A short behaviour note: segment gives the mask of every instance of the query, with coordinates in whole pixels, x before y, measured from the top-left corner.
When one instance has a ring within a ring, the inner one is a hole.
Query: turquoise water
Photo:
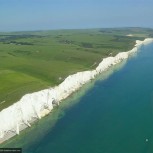
[[[33,127],[22,132],[20,136],[14,137],[2,146],[9,147],[23,147],[24,153],[152,153],[153,151],[153,45],[143,46],[137,56],[130,58],[123,68],[116,67],[108,71],[105,76],[102,75],[96,82],[92,82],[83,88],[82,90],[75,94],[68,100],[64,102],[54,110],[52,114],[44,118],[35,124]],[[102,79],[112,72],[115,72],[107,78]]]

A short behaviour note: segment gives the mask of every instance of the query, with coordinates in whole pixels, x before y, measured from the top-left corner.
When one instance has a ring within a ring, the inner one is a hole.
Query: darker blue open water
[[[3,145],[6,147],[23,147],[24,153],[152,153],[153,151],[153,45],[143,46],[137,56],[130,58],[124,67],[119,70],[115,69],[113,74],[104,80],[99,79],[95,82],[88,85],[88,89],[83,89],[71,97],[69,101],[66,101],[53,111],[53,113],[36,123],[33,127],[22,132],[20,136],[15,137]],[[85,90],[87,91],[80,96],[79,95]]]

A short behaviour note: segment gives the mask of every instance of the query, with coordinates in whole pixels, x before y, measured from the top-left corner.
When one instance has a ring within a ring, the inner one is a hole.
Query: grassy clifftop
[[[6,107],[19,100],[24,94],[36,91],[50,87],[58,84],[63,81],[65,77],[78,71],[88,70],[96,67],[99,62],[105,57],[109,56],[110,54],[113,56],[122,51],[127,51],[133,48],[136,39],[142,40],[147,37],[153,37],[153,29],[135,28],[117,28],[115,29],[98,29],[76,30],[62,30],[46,31],[24,32],[0,33],[0,110]]]

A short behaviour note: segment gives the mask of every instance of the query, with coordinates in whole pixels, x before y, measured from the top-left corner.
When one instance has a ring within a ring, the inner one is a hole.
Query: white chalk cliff
[[[131,50],[127,52],[122,52],[113,57],[104,58],[102,61],[95,70],[79,72],[75,74],[68,76],[62,83],[57,86],[37,92],[29,94],[24,95],[19,101],[9,107],[5,109],[0,112],[0,144],[4,139],[9,132],[14,132],[15,134],[19,134],[20,130],[23,130],[20,128],[24,125],[25,127],[30,126],[32,126],[30,124],[33,120],[38,118],[39,119],[44,116],[48,114],[52,110],[55,105],[57,105],[64,99],[84,85],[86,83],[95,78],[95,76],[101,73],[106,70],[113,65],[114,65],[129,57],[129,55],[130,55],[136,52],[143,44],[147,44],[153,42],[153,38],[148,38],[143,41],[136,41],[136,43],[135,47]]]

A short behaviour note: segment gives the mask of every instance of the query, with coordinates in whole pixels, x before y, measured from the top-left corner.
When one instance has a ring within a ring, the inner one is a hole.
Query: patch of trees
[[[44,36],[30,35],[0,35],[0,42],[4,42],[13,41],[19,39],[32,38],[41,38]]]
[[[33,43],[26,42],[22,42],[10,41],[11,42],[7,42],[6,44],[10,44],[23,45],[33,45]]]
[[[93,44],[84,42],[82,42],[81,45],[82,47],[87,48],[93,48]]]

